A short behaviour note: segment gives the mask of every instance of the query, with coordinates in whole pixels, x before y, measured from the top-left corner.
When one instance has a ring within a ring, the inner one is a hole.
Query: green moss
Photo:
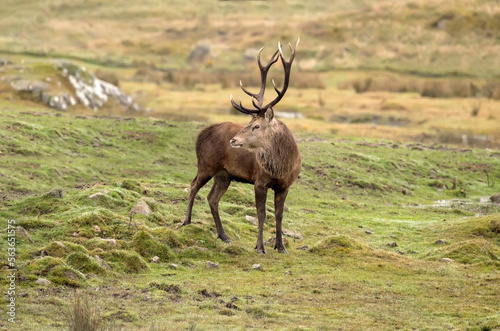
[[[181,240],[189,245],[197,245],[212,249],[217,247],[217,243],[215,235],[209,230],[207,225],[203,226],[199,226],[194,224],[190,224],[192,225],[182,227],[178,230]]]
[[[120,224],[125,218],[110,211],[106,209],[96,209],[89,212],[85,212],[77,216],[70,220],[70,223],[73,224],[83,226],[92,226],[97,225],[101,227],[108,225],[116,225]]]
[[[43,248],[47,253],[50,256],[56,257],[63,258],[72,253],[77,252],[84,253],[87,251],[86,250],[83,246],[69,242],[63,241],[53,241],[47,246]]]
[[[142,230],[135,234],[133,238],[131,243],[131,247],[142,256],[149,259],[155,256],[159,257],[162,262],[167,261],[173,257],[173,255],[168,246],[159,242],[157,238],[153,237],[150,233]]]
[[[145,189],[143,189],[140,183],[134,180],[132,180],[126,179],[128,180],[123,180],[120,186],[122,188],[142,194],[145,192]]]
[[[346,253],[355,250],[360,250],[364,247],[356,241],[349,237],[344,235],[334,235],[322,240],[310,248],[309,252],[320,255],[333,254],[339,252]]]
[[[159,242],[160,242],[172,248],[179,248],[184,246],[184,245],[181,239],[177,233],[177,232],[171,229],[168,229],[164,227],[162,227],[152,230],[153,234],[158,237]]]
[[[56,284],[68,286],[73,287],[79,287],[83,285],[85,281],[85,276],[80,272],[71,267],[64,263],[62,259],[49,256],[44,257],[34,261],[28,266],[28,270],[32,273],[38,276],[44,277],[48,279],[52,282]]]
[[[432,252],[428,255],[428,259],[433,260],[438,260],[442,258],[450,258],[457,262],[465,264],[471,264],[489,262],[500,262],[500,248],[483,239],[472,239],[474,240],[464,241],[440,248]]]
[[[65,260],[67,264],[80,271],[84,273],[88,273],[103,274],[105,273],[105,269],[93,258],[86,254],[82,252],[76,252],[67,256]]]
[[[23,215],[36,216],[45,215],[65,210],[69,208],[69,204],[62,199],[49,196],[44,196],[40,197],[34,197],[25,199],[15,205],[14,210],[19,214]]]
[[[128,273],[140,273],[148,270],[149,268],[147,264],[144,260],[139,254],[134,251],[122,250],[114,250],[107,252],[103,253],[103,258],[112,266],[114,270],[121,271]]]
[[[221,251],[223,253],[233,256],[237,256],[242,255],[249,252],[246,248],[237,244],[233,243],[231,243],[223,248]]]

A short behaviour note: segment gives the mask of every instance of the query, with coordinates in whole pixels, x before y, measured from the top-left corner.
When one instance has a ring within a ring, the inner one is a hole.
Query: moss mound
[[[76,252],[67,256],[65,260],[67,264],[80,271],[84,273],[90,273],[101,274],[105,273],[105,269],[93,258],[86,254],[82,252]]]
[[[83,246],[69,242],[63,241],[54,241],[47,246],[43,248],[49,256],[63,258],[72,253],[76,252],[85,253],[86,249]]]
[[[79,287],[83,285],[85,281],[85,276],[79,271],[66,264],[62,259],[49,256],[44,257],[34,261],[29,265],[28,269],[33,275],[44,277],[56,284],[74,287]]]
[[[102,255],[105,260],[112,266],[114,270],[122,271],[126,273],[139,273],[148,270],[149,268],[147,264],[142,257],[138,253],[134,251],[124,250],[115,250],[103,253]]]
[[[364,249],[362,245],[353,239],[347,236],[341,235],[333,235],[335,236],[330,236],[322,240],[310,248],[309,252],[316,254],[323,255],[334,253],[347,253],[355,250],[359,250]]]
[[[209,249],[213,249],[217,247],[217,242],[216,237],[208,228],[208,226],[200,226],[192,224],[190,225],[181,227],[178,232],[183,241],[188,245],[193,245],[202,246]]]
[[[457,262],[465,264],[488,263],[492,262],[496,263],[500,262],[500,248],[484,239],[474,239],[467,241],[461,242],[440,248],[428,254],[427,259],[432,260],[439,260],[443,258],[450,258]]]
[[[155,238],[148,232],[142,230],[135,234],[132,241],[131,246],[134,250],[142,256],[148,259],[154,256],[158,256],[163,261],[171,259],[173,255],[168,246],[164,245]]]
[[[177,233],[174,230],[165,228],[166,227],[161,227],[153,230],[152,229],[152,233],[156,236],[157,236],[159,241],[164,244],[171,248],[179,248],[184,246],[184,243]]]
[[[110,211],[106,209],[97,209],[92,211],[83,213],[77,216],[70,220],[70,223],[77,225],[84,226],[90,226],[97,225],[101,226],[112,225],[117,225],[122,223],[120,222],[124,219],[123,217]]]

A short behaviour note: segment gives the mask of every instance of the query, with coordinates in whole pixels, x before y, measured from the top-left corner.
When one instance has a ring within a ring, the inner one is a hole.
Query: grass
[[[187,197],[186,189],[195,173],[194,139],[197,131],[205,124],[140,118],[73,116],[33,108],[27,112],[3,108],[0,112],[2,135],[1,175],[3,179],[1,220],[13,219],[28,232],[33,241],[17,236],[19,320],[26,329],[57,330],[68,326],[68,320],[58,313],[62,307],[75,307],[74,289],[97,310],[102,328],[153,329],[218,329],[223,323],[228,329],[267,328],[329,329],[333,326],[350,329],[440,329],[444,328],[475,329],[499,328],[500,320],[496,310],[500,264],[499,205],[481,203],[479,199],[497,193],[500,177],[497,151],[372,139],[347,138],[327,133],[295,132],[303,158],[303,169],[287,200],[284,228],[303,235],[304,240],[286,236],[288,255],[280,255],[269,247],[266,256],[253,253],[257,230],[244,216],[256,216],[251,185],[233,183],[222,200],[220,208],[224,226],[233,243],[228,245],[217,239],[215,229],[205,197],[210,189],[204,187],[195,203],[192,226],[178,227],[185,213]],[[144,201],[152,207],[151,215],[135,215],[131,226],[128,212],[138,201]],[[273,205],[270,197],[264,239],[273,238]],[[52,283],[46,287],[33,283],[41,276]],[[218,263],[219,269],[207,269],[207,261]],[[455,189],[467,197],[455,200]],[[291,128],[300,120],[286,120]],[[8,329],[7,321],[0,321],[0,328]],[[160,258],[159,263],[149,262],[154,255]],[[46,194],[56,188],[63,194]],[[251,269],[255,263],[261,264],[261,270]],[[6,264],[6,253],[2,252],[1,261]],[[102,142],[98,146],[91,142],[96,138]],[[436,204],[441,200],[451,201],[446,204]],[[446,244],[435,244],[441,238]],[[445,257],[455,262],[442,262]]]

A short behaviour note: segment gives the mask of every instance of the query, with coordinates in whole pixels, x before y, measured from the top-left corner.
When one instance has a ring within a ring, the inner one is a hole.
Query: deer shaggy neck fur
[[[271,123],[267,136],[266,143],[264,146],[257,151],[257,161],[265,170],[271,174],[273,178],[282,179],[296,173],[301,170],[293,171],[293,168],[297,163],[293,161],[300,157],[299,151],[292,135],[288,128],[280,121],[273,119],[275,123]]]

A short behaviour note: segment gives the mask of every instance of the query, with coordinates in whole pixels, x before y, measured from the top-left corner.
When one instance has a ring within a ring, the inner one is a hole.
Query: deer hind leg
[[[218,205],[221,198],[227,190],[231,182],[231,178],[229,174],[225,171],[221,171],[215,175],[214,180],[214,184],[210,192],[207,197],[213,218],[216,226],[218,237],[223,241],[230,244],[231,240],[226,235],[224,230],[219,216]]]
[[[191,218],[192,210],[195,198],[198,192],[212,177],[212,176],[206,174],[202,174],[198,173],[191,183],[190,196],[189,194],[188,206],[185,218],[182,225],[187,225],[191,223]]]

